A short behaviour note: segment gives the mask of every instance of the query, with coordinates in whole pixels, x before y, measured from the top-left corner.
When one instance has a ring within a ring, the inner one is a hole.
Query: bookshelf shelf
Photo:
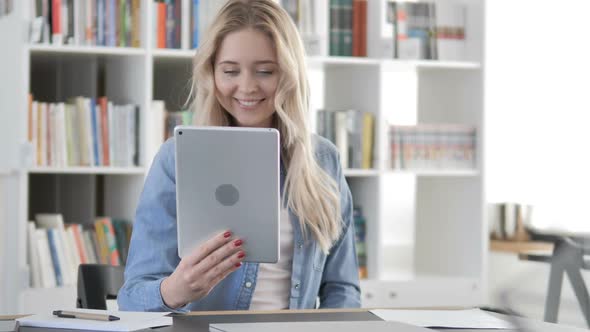
[[[435,69],[455,69],[476,70],[481,68],[481,64],[477,62],[451,61],[426,60],[418,61],[391,60],[390,60],[383,60],[382,64],[386,68],[384,69],[395,67],[404,66],[409,67],[413,67],[420,70]]]
[[[476,177],[480,175],[480,172],[476,170],[387,170],[383,172],[386,174],[407,174],[419,176],[424,177]]]
[[[455,69],[476,70],[481,68],[481,64],[477,62],[463,61],[450,61],[428,60],[403,60],[381,59],[376,59],[364,57],[324,56],[312,56],[307,58],[309,65],[321,66],[325,66],[329,67],[334,66],[348,66],[352,65],[361,66],[381,66],[383,70],[410,69],[426,70],[431,69]]]
[[[379,170],[367,169],[344,169],[343,172],[346,177],[374,177],[379,175],[380,171]]]
[[[196,50],[191,50],[169,49],[153,49],[152,54],[154,58],[161,58],[184,59],[192,59],[195,54]]]
[[[128,175],[145,175],[145,168],[141,167],[131,167],[127,168],[117,167],[69,167],[65,168],[43,167],[34,167],[29,169],[29,173],[40,174],[91,174]]]
[[[364,57],[326,56],[311,56],[307,57],[308,65],[333,66],[346,66],[350,65],[369,66],[376,66],[380,64],[382,60],[376,59],[372,59]]]
[[[80,55],[94,55],[117,56],[141,56],[146,54],[146,50],[142,48],[122,47],[89,46],[62,46],[44,45],[41,44],[37,45],[30,45],[29,48],[31,54],[57,54]]]

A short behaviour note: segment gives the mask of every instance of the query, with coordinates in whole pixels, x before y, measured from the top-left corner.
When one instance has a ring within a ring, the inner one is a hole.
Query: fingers
[[[209,239],[194,250],[191,254],[187,256],[182,260],[189,266],[195,265],[217,250],[221,247],[228,244],[232,240],[230,231],[225,231]]]
[[[227,258],[222,262],[217,265],[207,272],[206,277],[209,281],[210,287],[214,287],[216,285],[230,274],[236,270],[241,267],[245,254],[243,251],[239,251],[239,252]]]
[[[226,259],[235,254],[239,252],[243,243],[242,239],[235,239],[231,242],[227,243],[210,254],[197,264],[195,268],[195,272],[204,274],[208,273],[211,269],[215,269],[218,265],[223,263]]]

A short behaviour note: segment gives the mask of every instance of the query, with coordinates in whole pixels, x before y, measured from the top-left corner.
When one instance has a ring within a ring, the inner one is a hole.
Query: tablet
[[[235,236],[244,240],[245,262],[275,263],[279,260],[280,167],[279,130],[267,128],[177,126],[174,131],[176,166],[176,186],[178,253],[180,257],[187,255],[199,245],[219,233],[229,229]]]

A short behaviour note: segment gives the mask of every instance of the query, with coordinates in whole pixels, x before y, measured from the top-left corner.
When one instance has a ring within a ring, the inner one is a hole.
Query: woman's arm
[[[344,230],[340,238],[331,249],[326,261],[320,287],[320,308],[351,308],[360,307],[360,290],[358,273],[358,265],[355,244],[355,234],[353,218],[353,205],[351,192],[343,175],[339,160],[335,156],[336,162],[336,179],[339,184],[341,209]]]
[[[125,273],[125,282],[118,295],[118,305],[121,310],[144,311],[174,311],[164,304],[160,291],[160,283],[173,272],[180,261],[177,251],[176,204],[174,158],[174,143],[172,139],[163,144],[155,158],[144,185],[136,212],[129,252]]]
[[[241,249],[242,241],[232,236],[231,231],[224,231],[198,246],[189,254],[180,259],[177,252],[176,194],[175,180],[174,141],[170,140],[163,145],[154,161],[144,185],[137,211],[125,274],[125,283],[119,292],[118,301],[121,310],[145,311],[187,311],[186,304],[197,301],[207,296],[215,285],[240,267],[245,254]]]

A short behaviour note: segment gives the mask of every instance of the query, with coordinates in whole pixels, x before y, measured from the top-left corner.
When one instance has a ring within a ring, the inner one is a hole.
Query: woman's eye
[[[224,74],[231,75],[237,75],[238,73],[238,71],[236,70],[224,70]]]
[[[259,73],[257,74],[264,75],[272,75],[273,73],[273,71],[270,71],[262,70],[257,72]]]

